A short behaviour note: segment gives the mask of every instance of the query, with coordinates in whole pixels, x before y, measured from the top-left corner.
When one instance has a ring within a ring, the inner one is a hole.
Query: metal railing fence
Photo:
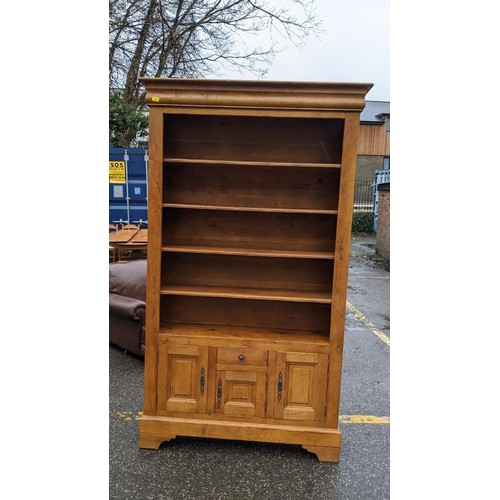
[[[373,212],[374,208],[374,181],[370,180],[355,180],[354,207],[354,212]]]

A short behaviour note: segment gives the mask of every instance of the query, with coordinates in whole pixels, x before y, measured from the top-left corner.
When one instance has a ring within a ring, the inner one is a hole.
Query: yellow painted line
[[[379,417],[371,415],[340,415],[339,418],[340,423],[347,424],[390,424],[390,417],[386,416]]]
[[[390,418],[386,416],[379,417],[371,415],[340,415],[339,418],[340,423],[347,424],[390,424]],[[142,411],[138,412],[124,411],[116,411],[114,412],[110,412],[110,416],[112,416],[125,421],[136,421],[140,419],[143,413]]]
[[[384,332],[379,329],[372,323],[353,305],[350,302],[346,301],[347,308],[353,313],[355,317],[368,327],[374,334],[382,340],[385,344],[390,345],[390,339]]]
[[[110,412],[110,415],[114,416],[120,419],[127,421],[131,421],[133,419],[138,421],[143,413],[144,412],[136,412],[136,413],[128,411],[120,411],[116,412]]]

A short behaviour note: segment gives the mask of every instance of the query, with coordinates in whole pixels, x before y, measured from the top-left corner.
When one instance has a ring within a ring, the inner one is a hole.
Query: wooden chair
[[[118,231],[118,225],[114,224],[109,224],[109,228],[110,232],[114,232]]]
[[[124,224],[126,225],[122,225],[121,229],[124,230],[140,229],[140,226],[132,224]]]

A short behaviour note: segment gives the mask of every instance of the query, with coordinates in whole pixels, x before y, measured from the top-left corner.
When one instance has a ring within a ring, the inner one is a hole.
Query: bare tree
[[[232,68],[248,70],[257,75],[263,76],[280,47],[279,39],[301,46],[309,35],[321,34],[320,23],[314,16],[314,0],[229,0],[109,0],[110,14],[109,63],[109,79],[110,89],[121,89],[123,102],[138,108],[143,98],[137,79],[142,76],[157,77],[202,77],[210,75],[217,76],[222,68]],[[260,43],[250,43],[252,39]]]

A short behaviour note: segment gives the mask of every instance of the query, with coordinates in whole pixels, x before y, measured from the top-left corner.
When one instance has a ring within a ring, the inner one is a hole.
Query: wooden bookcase
[[[339,462],[341,438],[338,422],[347,280],[359,119],[370,84],[163,79],[142,78],[150,113],[148,232],[148,259],[144,413],[139,422],[139,447],[154,448],[178,435],[187,436],[300,444],[323,461]]]

